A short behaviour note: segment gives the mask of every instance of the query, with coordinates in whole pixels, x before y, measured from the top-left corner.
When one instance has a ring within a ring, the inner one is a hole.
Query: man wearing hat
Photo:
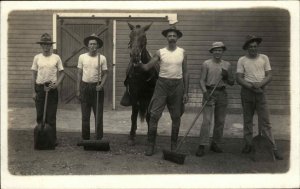
[[[221,141],[223,134],[223,130],[225,122],[227,103],[228,105],[226,88],[226,84],[233,85],[234,81],[231,65],[229,62],[223,60],[222,56],[226,48],[223,42],[214,42],[209,50],[212,55],[212,58],[207,60],[202,64],[202,68],[200,80],[200,86],[202,90],[203,94],[203,98],[202,105],[207,101],[207,103],[203,110],[203,120],[200,132],[200,144],[195,155],[200,157],[204,155],[205,146],[209,145],[209,138],[211,127],[212,117],[214,114],[214,127],[212,140],[210,150],[218,153],[222,153],[222,149],[218,145]],[[209,96],[215,86],[216,86],[216,89],[210,98]]]
[[[92,34],[92,35],[85,38],[84,41],[85,46],[88,48],[88,52],[80,55],[78,62],[77,86],[76,95],[81,100],[82,122],[82,139],[86,140],[90,139],[90,119],[91,109],[93,109],[94,115],[96,120],[96,117],[97,91],[99,94],[98,111],[98,121],[97,128],[95,128],[96,134],[96,139],[102,139],[103,135],[103,112],[104,94],[104,90],[103,88],[106,81],[108,72],[107,65],[106,57],[100,54],[98,51],[103,45],[102,41],[96,34]]]
[[[64,70],[61,59],[57,54],[53,54],[51,50],[53,43],[51,36],[47,33],[45,33],[41,36],[41,40],[36,44],[40,44],[42,49],[42,53],[38,54],[34,57],[32,67],[31,66],[32,74],[32,97],[35,102],[37,115],[37,123],[40,124],[43,118],[43,111],[45,99],[45,91],[48,90],[48,102],[47,107],[46,122],[54,129],[55,133],[55,140],[57,139],[56,134],[56,116],[58,100],[58,93],[57,88],[62,81],[64,77]],[[56,75],[58,71],[58,76]]]
[[[136,64],[135,66],[147,71],[158,63],[160,67],[159,76],[155,88],[154,93],[149,106],[150,117],[148,135],[148,146],[145,155],[149,156],[153,155],[157,132],[157,128],[158,122],[166,105],[167,105],[172,120],[171,143],[171,150],[175,150],[177,146],[177,142],[179,130],[181,119],[184,109],[184,105],[188,100],[188,80],[187,63],[186,59],[185,50],[177,46],[177,40],[182,37],[182,32],[176,29],[174,25],[170,28],[162,31],[162,35],[166,37],[169,46],[158,50],[149,63],[145,64]]]
[[[271,82],[272,78],[271,68],[268,56],[258,53],[258,45],[262,42],[262,38],[254,36],[247,36],[246,40],[242,48],[247,52],[245,56],[239,58],[237,65],[237,82],[242,86],[241,91],[241,97],[243,109],[244,129],[244,134],[245,146],[242,151],[242,153],[250,153],[252,150],[253,126],[253,116],[255,111],[257,111],[258,120],[258,124],[259,130],[261,130],[263,135],[267,137],[273,146],[274,157],[279,160],[281,160],[284,158],[279,154],[271,129],[271,124],[269,118],[269,111],[267,106],[267,102],[265,92],[265,86]]]

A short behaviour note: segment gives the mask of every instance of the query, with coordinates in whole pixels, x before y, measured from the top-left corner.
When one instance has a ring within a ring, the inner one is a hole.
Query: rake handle
[[[188,130],[187,130],[185,134],[179,143],[175,151],[177,152],[179,150],[185,139],[194,125],[204,109],[210,98],[213,94],[219,84],[222,79],[220,79],[214,87],[210,94],[209,95],[208,99],[205,101],[202,107],[194,119],[191,125]]]

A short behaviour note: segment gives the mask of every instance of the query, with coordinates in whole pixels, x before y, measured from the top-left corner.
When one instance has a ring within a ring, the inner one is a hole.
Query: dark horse
[[[137,127],[137,118],[139,113],[142,122],[146,118],[147,123],[149,129],[149,118],[148,107],[153,94],[157,78],[158,78],[158,69],[159,68],[155,67],[146,72],[136,68],[132,65],[135,63],[141,63],[145,64],[149,62],[151,58],[150,54],[146,48],[147,43],[146,32],[150,27],[152,23],[148,25],[142,27],[139,25],[134,26],[128,23],[131,32],[129,36],[130,40],[128,47],[130,50],[130,61],[126,73],[126,78],[124,82],[125,86],[128,87],[129,91],[132,108],[131,123],[131,128],[128,143],[130,145],[134,145]]]

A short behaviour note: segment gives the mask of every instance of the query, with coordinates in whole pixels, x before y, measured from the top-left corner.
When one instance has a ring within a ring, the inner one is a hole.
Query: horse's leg
[[[137,103],[136,103],[132,105],[132,109],[131,122],[131,127],[128,143],[130,145],[135,145],[135,139],[137,127],[137,120],[139,107]]]

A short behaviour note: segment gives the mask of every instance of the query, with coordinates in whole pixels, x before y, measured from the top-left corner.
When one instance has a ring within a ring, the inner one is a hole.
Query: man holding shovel
[[[257,111],[258,121],[258,127],[262,130],[262,134],[270,141],[273,147],[273,153],[275,158],[282,161],[283,157],[279,153],[272,133],[270,120],[269,119],[269,111],[267,106],[267,102],[265,92],[265,86],[271,82],[272,78],[271,68],[268,56],[258,53],[258,45],[262,42],[262,38],[254,36],[247,36],[245,43],[244,42],[243,48],[246,52],[245,56],[239,58],[237,65],[237,82],[242,86],[241,93],[241,97],[243,109],[244,127],[244,134],[245,146],[242,151],[242,153],[250,153],[253,149],[252,150],[253,127],[253,120],[254,112]]]
[[[44,33],[41,37],[40,41],[36,43],[40,45],[42,49],[42,53],[38,54],[34,58],[33,63],[31,68],[32,72],[32,97],[35,102],[37,115],[37,123],[41,125],[43,118],[43,112],[45,100],[45,90],[49,91],[48,94],[48,100],[46,112],[46,118],[45,122],[49,124],[52,128],[53,126],[55,141],[55,145],[57,145],[56,126],[56,117],[58,101],[58,92],[57,88],[62,81],[64,77],[64,70],[61,59],[58,55],[52,53],[51,49],[54,42],[53,42],[51,37],[48,33]]]
[[[228,105],[226,88],[226,84],[233,85],[234,81],[231,65],[229,62],[222,60],[222,56],[227,47],[222,42],[214,42],[209,50],[213,57],[205,61],[202,65],[202,69],[200,81],[200,86],[202,90],[203,94],[203,104],[207,101],[206,105],[203,110],[203,122],[201,127],[200,136],[200,144],[195,155],[200,157],[204,155],[204,150],[206,145],[209,145],[209,137],[211,128],[212,116],[214,113],[214,125],[213,136],[210,148],[211,151],[218,153],[222,153],[222,149],[218,145],[218,143],[221,143],[221,139],[223,135],[223,130],[225,122],[227,103]],[[210,94],[215,86],[216,88],[211,97]]]
[[[93,109],[95,120],[97,124],[95,130],[96,136],[96,140],[102,139],[103,135],[103,112],[104,94],[104,90],[103,88],[106,81],[108,72],[106,58],[105,56],[101,55],[98,51],[103,45],[102,41],[97,35],[93,34],[85,38],[84,41],[85,46],[88,48],[88,53],[81,54],[78,61],[77,86],[76,96],[81,100],[82,122],[82,140],[90,140],[90,119],[91,109]],[[96,115],[97,99],[97,92],[98,94],[98,115]],[[98,117],[98,120],[95,119]]]
[[[168,107],[171,117],[172,121],[171,142],[171,151],[175,150],[177,146],[177,142],[179,131],[180,124],[184,106],[183,104],[188,101],[188,80],[187,63],[186,59],[185,50],[177,46],[177,40],[182,37],[182,33],[179,29],[178,31],[174,25],[170,28],[162,31],[162,35],[166,38],[168,42],[168,46],[157,51],[149,63],[145,64],[140,63],[133,66],[140,67],[144,70],[148,70],[152,67],[159,62],[160,69],[159,73],[159,77],[156,83],[155,90],[149,106],[150,118],[149,124],[148,139],[148,146],[145,155],[152,156],[154,152],[155,143],[157,132],[157,128],[158,122],[166,105]]]

